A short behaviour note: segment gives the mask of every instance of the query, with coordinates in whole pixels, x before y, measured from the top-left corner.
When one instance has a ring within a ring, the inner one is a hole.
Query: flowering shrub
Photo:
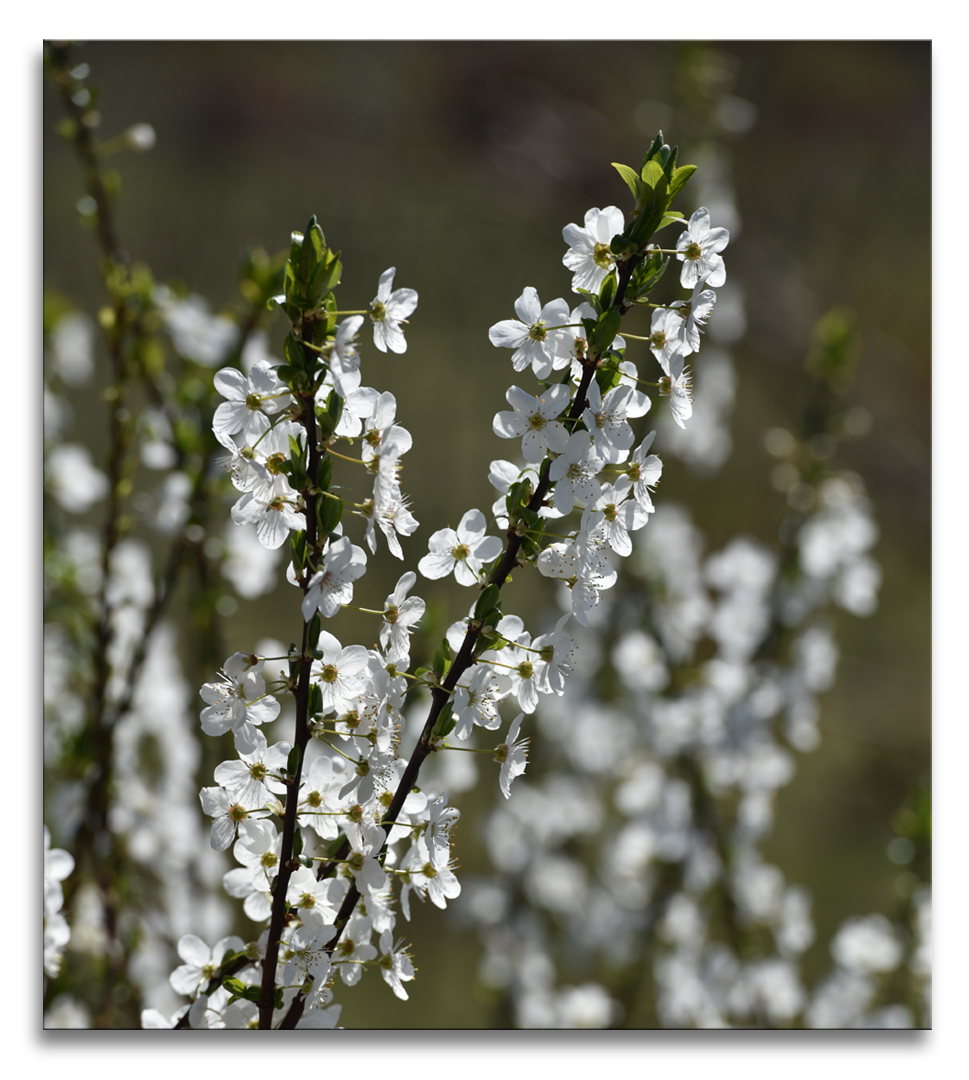
[[[599,981],[554,991],[554,969],[532,911],[518,919],[516,891],[568,929],[562,947],[642,952],[658,927],[656,1021],[666,1024],[825,1022],[851,994],[854,1021],[871,1021],[875,975],[899,969],[904,947],[880,922],[847,926],[834,944],[839,975],[806,1006],[792,961],[811,941],[806,899],[763,864],[755,847],[770,821],[770,797],[793,768],[770,727],[781,716],[789,743],[805,751],[813,741],[813,695],[831,682],[836,651],[823,621],[806,622],[831,601],[862,615],[873,609],[879,570],[867,553],[877,533],[853,477],[818,476],[810,510],[780,558],[741,538],[701,565],[701,542],[683,511],[653,503],[663,464],[638,421],[667,403],[674,430],[686,431],[693,414],[691,362],[714,320],[729,234],[702,206],[688,218],[671,206],[695,172],[658,133],[637,168],[616,164],[632,205],[594,208],[562,231],[576,305],[525,288],[487,335],[517,373],[491,428],[511,449],[488,472],[497,500],[430,534],[426,553],[373,608],[372,644],[344,644],[332,620],[367,597],[366,568],[381,546],[404,563],[402,541],[420,528],[402,486],[402,459],[414,444],[393,394],[364,385],[365,329],[378,350],[413,365],[406,331],[419,297],[387,268],[367,306],[342,307],[342,262],[314,216],[278,258],[252,250],[241,265],[245,308],[233,318],[212,314],[203,300],[158,283],[119,247],[95,101],[67,45],[50,46],[47,67],[68,111],[62,129],[87,167],[88,190],[78,208],[99,238],[106,303],[99,314],[111,365],[109,455],[102,472],[84,447],[60,442],[66,404],[59,390],[90,377],[90,325],[53,299],[45,312],[52,357],[48,385],[49,770],[72,841],[75,882],[62,917],[59,881],[72,871],[66,851],[45,855],[45,972],[55,979],[65,944],[89,959],[76,978],[95,987],[77,1020],[102,1026],[187,1027],[334,1028],[344,993],[374,967],[395,996],[406,1001],[415,970],[397,920],[415,898],[445,910],[463,895],[452,845],[458,814],[433,766],[455,753],[490,757],[501,802],[488,834],[497,869],[519,880],[476,885],[491,984],[507,989],[515,1024],[608,1026],[632,1010]],[[292,596],[293,644],[225,653],[210,582],[220,574],[248,597],[268,590],[283,559]],[[428,612],[417,582],[450,577],[472,592],[426,662],[412,662],[412,636]],[[173,626],[165,618],[174,590],[187,581],[200,682],[199,741],[179,723],[193,694],[179,668]],[[507,611],[511,577],[532,570],[557,584],[564,608],[552,629]],[[630,699],[621,715],[590,696],[595,628],[618,616],[609,656]],[[766,927],[779,949],[738,960],[703,930],[716,903],[733,939]],[[565,761],[529,784],[526,749],[540,732],[558,742]],[[160,473],[136,506],[166,550],[131,537],[136,472]],[[601,868],[597,886],[565,846],[593,836]],[[108,501],[100,538],[68,523],[100,500]],[[162,980],[187,1000],[174,1011],[142,1006]],[[213,886],[241,903],[246,934],[223,933],[225,903]],[[234,490],[229,524],[219,540],[213,513],[227,480]],[[703,635],[716,644],[700,684],[687,682]],[[281,359],[271,354],[265,328],[272,317],[287,324]],[[649,336],[630,334],[622,319],[639,307],[650,311]],[[140,151],[152,144],[141,124],[113,142]],[[736,800],[735,821],[715,821],[717,799]],[[181,965],[162,971],[166,943],[176,946]],[[659,884],[649,879],[656,859],[671,873]],[[206,834],[193,812],[196,799],[209,820]],[[924,957],[908,967],[923,979]],[[609,603],[622,574],[622,600]]]

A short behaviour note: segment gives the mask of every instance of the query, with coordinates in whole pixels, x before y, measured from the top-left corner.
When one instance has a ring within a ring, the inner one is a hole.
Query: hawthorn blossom
[[[254,524],[259,541],[266,547],[272,549],[280,548],[291,530],[305,529],[305,517],[298,512],[297,495],[284,475],[272,476],[269,482],[256,489],[245,494],[231,509],[232,520],[238,525]]]
[[[202,983],[206,983],[214,978],[227,954],[240,952],[245,948],[245,944],[241,938],[234,935],[221,939],[210,949],[203,940],[193,934],[186,934],[180,938],[177,947],[178,954],[184,962],[171,973],[169,981],[174,990],[179,994],[194,995]]]
[[[617,572],[609,566],[604,556],[605,543],[597,540],[594,534],[581,532],[572,540],[551,544],[541,552],[536,563],[543,576],[563,579],[571,590],[572,613],[582,625],[588,626],[588,612],[597,605],[599,591],[613,587],[617,578]]]
[[[496,558],[502,552],[502,543],[498,537],[486,535],[487,521],[481,511],[473,509],[466,512],[462,518],[457,531],[447,528],[435,532],[429,539],[429,553],[419,561],[418,568],[423,575],[430,579],[444,578],[453,571],[458,583],[468,586],[478,584],[483,564]]]
[[[539,398],[529,395],[516,386],[510,387],[506,393],[506,400],[513,406],[514,412],[503,411],[496,414],[493,421],[493,432],[503,438],[522,436],[522,453],[527,463],[539,463],[547,452],[562,453],[570,435],[564,425],[555,418],[561,414],[570,401],[570,389],[563,384],[557,383],[550,387]]]
[[[531,644],[530,634],[522,632],[497,653],[488,653],[481,659],[490,659],[494,656],[500,656],[510,682],[510,693],[516,697],[523,712],[531,714],[537,707],[540,694],[542,690],[545,663],[535,652]]]
[[[424,839],[435,863],[446,863],[450,856],[452,831],[460,817],[460,811],[448,805],[446,796],[442,794],[425,798],[426,820],[424,831]]]
[[[486,666],[480,666],[475,669],[468,685],[457,684],[452,702],[452,714],[455,720],[454,737],[460,740],[467,739],[475,724],[490,730],[500,725],[497,702],[509,692],[512,683],[507,677]]]
[[[632,493],[633,482],[627,475],[619,477],[614,485],[602,484],[600,496],[585,511],[582,521],[582,528],[589,533],[600,531],[611,549],[621,556],[629,556],[632,551],[632,542],[628,534],[645,526],[649,519],[649,511],[639,504],[635,498],[628,498]]]
[[[633,483],[633,496],[640,505],[650,513],[655,510],[649,493],[659,481],[662,471],[662,462],[657,455],[649,455],[648,451],[655,437],[656,431],[652,431],[631,455],[625,471]]]
[[[273,778],[272,773],[279,773],[285,769],[291,747],[289,743],[281,742],[268,747],[266,739],[261,731],[256,731],[256,748],[251,753],[241,754],[238,760],[222,762],[214,771],[214,778],[230,797],[250,809],[264,806],[269,799],[271,792],[277,795],[283,794],[286,790],[284,782]]]
[[[336,932],[334,925],[310,918],[294,931],[283,951],[286,961],[282,978],[283,985],[304,984],[308,979],[312,981],[311,993],[320,989],[329,977],[331,970],[331,959],[325,948]]]
[[[530,363],[537,378],[546,380],[552,371],[568,366],[571,337],[567,328],[570,321],[569,306],[563,299],[555,299],[543,307],[534,287],[527,287],[515,302],[516,320],[501,320],[489,329],[489,339],[495,347],[513,348],[512,363],[516,371],[524,370]]]
[[[238,751],[244,753],[252,753],[257,747],[255,727],[275,719],[281,709],[275,698],[266,693],[265,681],[260,673],[263,662],[248,654],[236,653],[224,663],[219,683],[206,683],[199,692],[208,705],[200,714],[202,729],[206,734],[218,736],[232,729]]]
[[[311,578],[301,605],[304,621],[309,622],[316,610],[325,618],[333,618],[342,606],[351,603],[353,596],[353,582],[366,572],[366,554],[362,549],[352,544],[348,537],[341,537],[329,545],[322,567]]]
[[[401,982],[412,980],[415,974],[413,966],[403,941],[393,942],[392,930],[386,929],[380,934],[379,943],[381,955],[378,965],[382,976],[399,1000],[408,1000],[408,995]]]
[[[345,400],[349,394],[359,388],[361,379],[359,371],[360,359],[356,347],[356,336],[364,320],[363,316],[355,315],[344,320],[337,328],[334,342],[328,358],[328,365],[333,385],[338,395]],[[317,402],[322,404],[319,400],[321,394],[317,394]]]
[[[246,915],[255,922],[262,922],[270,917],[272,905],[270,886],[278,871],[282,838],[270,820],[247,820],[239,825],[239,837],[233,848],[233,856],[243,865],[223,874],[223,886],[230,897],[244,900],[243,909]]]
[[[401,663],[409,663],[410,633],[423,616],[425,609],[425,601],[419,597],[407,597],[407,594],[416,582],[416,575],[409,570],[399,579],[394,591],[385,600],[382,626],[380,632],[380,643],[390,657]]]
[[[716,288],[723,285],[726,277],[724,261],[720,253],[729,243],[729,231],[723,227],[711,228],[709,210],[701,206],[692,216],[677,242],[677,259],[683,263],[681,270],[680,283],[683,288],[692,288],[703,278],[709,286]]]
[[[508,529],[507,494],[512,485],[524,478],[528,479],[531,485],[531,490],[534,491],[538,483],[538,473],[532,468],[527,466],[523,468],[507,460],[500,459],[491,461],[488,480],[500,495],[492,505],[491,512],[497,527],[501,529]]]
[[[215,389],[227,400],[219,404],[213,418],[213,429],[217,436],[221,434],[230,435],[241,432],[246,442],[251,442],[265,432],[265,417],[279,412],[292,402],[286,386],[278,377],[267,359],[260,359],[251,367],[248,377],[236,368],[227,367],[216,372],[213,381]]]
[[[51,838],[49,828],[44,824],[44,971],[50,978],[56,978],[59,974],[64,952],[71,936],[70,928],[61,910],[63,903],[63,893],[61,882],[73,871],[75,864],[73,856],[64,849],[50,848]]]
[[[287,890],[287,902],[290,907],[298,909],[303,921],[321,920],[327,923],[335,919],[347,890],[345,882],[337,878],[318,879],[314,870],[301,866],[292,873]],[[329,936],[323,942],[328,942],[335,932],[331,927]]]
[[[499,783],[502,792],[507,800],[510,796],[510,790],[513,779],[524,772],[526,768],[526,749],[530,740],[527,738],[517,741],[520,728],[524,716],[521,712],[512,723],[509,730],[506,743],[501,744],[497,747],[494,760],[501,764]]]
[[[666,378],[660,380],[660,395],[670,397],[670,406],[673,419],[680,428],[685,428],[685,421],[692,416],[692,375],[690,370],[684,363],[683,356],[676,356],[672,359]]]
[[[189,358],[206,367],[216,367],[225,361],[239,337],[239,327],[226,316],[211,314],[206,300],[201,296],[194,294],[184,298],[177,298],[166,286],[157,286],[155,292],[155,301],[162,313],[166,328],[171,336],[175,350],[182,356]]]
[[[682,336],[683,320],[673,309],[657,308],[652,315],[649,342],[650,350],[668,376],[671,362],[677,356],[688,351],[688,347]]]
[[[613,237],[623,232],[625,225],[624,216],[621,210],[613,205],[603,209],[593,208],[585,212],[584,227],[571,223],[563,229],[562,235],[569,248],[562,260],[563,264],[574,273],[572,283],[573,292],[583,289],[598,294],[604,280],[615,269],[616,257],[611,250],[610,244]]]
[[[587,406],[582,415],[582,420],[592,436],[596,453],[604,462],[615,463],[623,461],[634,441],[634,433],[627,420],[630,408],[636,404],[633,399],[634,389],[630,386],[621,384],[610,389],[603,399],[597,382],[592,379],[587,392]]]
[[[363,420],[372,414],[379,396],[378,392],[374,389],[369,387],[358,387],[345,396],[342,412],[333,434],[337,437],[352,439],[362,434]],[[326,395],[322,395],[322,391],[317,396],[317,402],[321,404],[325,403]]]
[[[570,436],[558,457],[552,462],[549,474],[551,481],[555,484],[554,499],[555,508],[564,515],[572,510],[577,501],[583,506],[599,497],[600,487],[596,478],[604,463],[595,453],[592,443],[592,435],[587,431],[577,431]]]
[[[250,811],[260,808],[264,804],[255,801],[251,795],[236,797],[221,786],[201,788],[200,799],[203,812],[213,818],[210,833],[210,846],[217,851],[227,850],[235,840],[237,827],[246,820]]]
[[[376,553],[376,528],[379,527],[385,538],[389,551],[397,558],[403,561],[404,555],[397,535],[411,536],[420,524],[409,509],[409,497],[402,494],[397,483],[380,483],[381,477],[386,471],[387,458],[379,458],[380,466],[374,488],[374,498],[366,502],[361,513],[367,520],[365,539],[372,553]]]
[[[680,337],[686,347],[683,351],[688,353],[697,352],[700,347],[700,335],[711,315],[717,298],[716,293],[711,289],[703,287],[707,284],[706,278],[701,278],[694,288],[690,301],[674,301],[671,306],[683,320],[680,330]]]
[[[382,352],[391,351],[398,354],[404,353],[407,348],[407,343],[400,325],[417,309],[418,295],[415,290],[403,288],[391,291],[396,270],[392,267],[385,271],[379,279],[377,295],[370,305],[370,317],[373,322],[374,345]]]
[[[421,837],[411,848],[404,860],[401,869],[407,872],[401,892],[401,905],[406,918],[410,920],[409,897],[410,890],[414,890],[422,900],[426,894],[439,909],[445,909],[447,899],[454,899],[461,894],[461,887],[454,873],[450,861],[435,862]]]
[[[386,873],[377,859],[386,839],[386,833],[380,825],[363,822],[358,824],[351,821],[345,825],[344,830],[352,852],[347,861],[348,867],[361,894],[366,898],[371,891],[383,889],[387,882]]]
[[[321,629],[318,645],[323,657],[313,663],[312,674],[319,682],[322,698],[323,713],[343,712],[351,708],[354,698],[363,692],[365,684],[364,672],[368,666],[370,657],[367,649],[361,645],[342,647],[337,637]]]
[[[551,634],[543,634],[535,639],[531,646],[539,655],[543,663],[540,688],[542,693],[554,693],[561,697],[565,690],[565,680],[575,669],[576,642],[565,632],[565,625],[571,617],[567,613],[555,623],[555,628]]]
[[[392,393],[386,392],[380,394],[374,403],[372,411],[363,423],[362,457],[365,462],[377,456],[386,455],[396,458],[407,452],[412,447],[412,437],[406,429],[395,423],[396,399]]]
[[[345,811],[349,806],[339,797],[339,792],[346,782],[349,768],[345,758],[322,755],[313,759],[304,773],[299,794],[300,813],[297,820],[301,827],[311,827],[321,839],[328,841],[335,839],[340,833],[336,811]]]

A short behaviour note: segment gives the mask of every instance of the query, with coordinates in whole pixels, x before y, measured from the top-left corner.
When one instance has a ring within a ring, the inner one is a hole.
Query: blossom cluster
[[[44,970],[46,975],[53,978],[58,975],[65,948],[70,939],[70,929],[61,911],[63,904],[63,891],[60,883],[74,870],[74,859],[66,850],[50,848],[51,839],[49,830],[45,824],[44,829]]]
[[[252,942],[222,940],[210,950],[197,936],[183,937],[172,987],[194,998],[171,1019],[145,1014],[152,1026],[333,1026],[340,1017],[331,982],[355,985],[366,966],[376,966],[399,998],[414,972],[405,947],[395,938],[397,906],[408,919],[412,895],[443,908],[461,892],[451,854],[451,831],[459,816],[445,794],[415,787],[416,772],[430,753],[470,747],[475,730],[498,731],[506,699],[518,711],[503,739],[492,735],[500,789],[507,800],[526,763],[522,724],[543,697],[561,698],[576,661],[571,619],[583,626],[617,576],[609,558],[632,553],[632,535],[649,523],[662,464],[650,451],[653,433],[637,442],[632,423],[652,406],[618,331],[623,314],[647,298],[672,254],[681,264],[681,283],[695,295],[657,309],[649,345],[665,373],[658,388],[671,395],[678,423],[688,418],[688,378],[677,358],[694,352],[714,301],[704,282],[722,283],[725,230],[711,230],[705,209],[692,215],[674,252],[655,247],[635,213],[628,226],[617,207],[586,214],[586,230],[568,225],[564,261],[583,300],[571,312],[563,300],[542,308],[532,288],[515,305],[519,320],[492,326],[491,343],[512,348],[515,372],[530,366],[540,384],[535,394],[513,385],[492,427],[502,439],[521,438],[521,462],[493,461],[489,476],[499,495],[489,517],[476,507],[431,536],[416,569],[428,580],[449,577],[478,592],[465,617],[452,625],[429,667],[411,668],[411,632],[425,611],[413,571],[403,574],[379,611],[379,646],[345,645],[324,624],[352,602],[366,570],[367,554],[343,530],[353,517],[364,518],[364,541],[373,553],[378,525],[393,556],[404,557],[399,539],[418,528],[399,485],[400,461],[413,439],[397,421],[394,395],[362,386],[356,336],[369,315],[376,348],[402,354],[408,347],[401,325],[417,306],[416,292],[393,288],[394,269],[385,272],[368,310],[340,313],[333,295],[341,267],[315,222],[294,240],[283,292],[272,301],[292,323],[283,363],[257,362],[246,375],[231,366],[215,373],[215,386],[225,399],[214,414],[213,433],[230,454],[224,464],[240,496],[231,511],[236,524],[253,526],[260,544],[275,551],[290,538],[293,558],[286,577],[302,592],[303,645],[278,658],[238,652],[225,661],[219,679],[203,686],[202,730],[210,736],[232,735],[239,760],[223,762],[201,797],[215,850],[231,851],[239,866],[225,874],[224,887],[258,926]],[[519,564],[565,583],[572,602],[552,631],[533,637],[519,617],[502,611],[501,587]],[[692,172],[658,136],[643,165],[644,184],[665,185],[667,173],[680,188]],[[400,754],[405,699],[411,690],[430,696],[428,719],[409,759]],[[332,482],[334,458],[361,467],[369,479],[367,495],[358,501]],[[297,709],[295,738],[271,743],[267,733],[280,713],[279,693],[293,693]],[[340,442],[359,443],[359,457],[334,450]],[[661,224],[682,220],[671,211]]]
[[[867,502],[851,476],[830,478],[822,487],[816,511],[801,525],[796,542],[801,572],[795,583],[780,578],[777,556],[749,538],[737,538],[719,552],[704,556],[702,535],[679,506],[663,505],[637,540],[621,594],[597,619],[619,629],[604,660],[622,687],[614,701],[600,701],[597,667],[580,667],[563,698],[543,704],[535,714],[548,769],[491,813],[485,832],[496,875],[472,883],[460,908],[479,922],[485,956],[479,973],[485,983],[504,992],[518,1027],[607,1026],[620,1020],[643,1025],[630,1000],[604,984],[588,983],[602,1004],[597,1011],[575,1018],[565,1007],[574,987],[557,984],[558,976],[599,965],[621,973],[616,986],[629,985],[631,960],[652,952],[656,1021],[663,1026],[912,1026],[923,1020],[906,1005],[878,1006],[879,978],[904,969],[919,986],[927,982],[928,893],[918,892],[914,945],[904,947],[905,934],[879,915],[846,924],[831,944],[837,970],[812,990],[804,985],[798,961],[815,939],[809,894],[763,858],[758,847],[772,829],[774,796],[795,772],[795,755],[818,745],[818,695],[832,685],[838,652],[824,608],[846,602],[829,570],[811,557],[822,532],[846,561],[871,557],[852,546],[852,534],[837,536],[836,499],[845,498],[872,541],[874,531]],[[705,638],[715,644],[714,655],[696,669],[696,649]],[[579,653],[591,646],[592,629],[577,635]],[[874,608],[873,594],[859,607]]]

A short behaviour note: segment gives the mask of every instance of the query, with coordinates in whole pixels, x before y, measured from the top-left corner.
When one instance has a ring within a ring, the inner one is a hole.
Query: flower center
[[[532,340],[540,342],[546,340],[547,334],[544,320],[539,320],[528,329],[527,336]]]
[[[695,262],[702,257],[702,249],[700,245],[695,242],[692,242],[687,245],[684,251],[685,258]]]
[[[248,410],[255,411],[259,411],[261,407],[261,400],[259,395],[251,393],[246,395],[245,403]]]
[[[470,548],[464,544],[460,544],[453,548],[451,553],[454,559],[458,561],[465,561],[470,554]]]
[[[539,413],[535,413],[528,417],[528,425],[531,430],[543,430],[547,423],[546,418]]]
[[[390,624],[395,624],[398,620],[399,614],[399,610],[397,606],[392,604],[387,604],[385,608],[384,617],[385,621]]]
[[[336,682],[338,677],[338,670],[334,665],[330,664],[325,666],[322,671],[321,676],[322,681],[331,684]]]
[[[384,304],[375,300],[370,304],[370,315],[373,321],[378,322],[384,321],[386,317],[386,309]]]
[[[593,259],[597,266],[603,269],[611,269],[616,257],[612,252],[609,244],[600,243],[596,243],[594,250]]]
[[[531,678],[534,672],[534,665],[529,661],[524,661],[518,666],[517,670],[520,676],[523,680],[527,680]]]

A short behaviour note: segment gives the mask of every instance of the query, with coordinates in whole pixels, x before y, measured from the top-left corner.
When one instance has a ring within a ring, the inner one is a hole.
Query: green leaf
[[[633,299],[637,299],[649,292],[662,277],[669,262],[669,257],[657,253],[647,257],[637,265],[630,280],[630,287],[627,291],[627,296]]]
[[[449,700],[444,706],[439,714],[432,730],[431,739],[438,739],[446,737],[453,729],[456,725],[456,721],[452,715],[452,705]]]
[[[666,178],[662,165],[657,160],[649,160],[644,165],[641,174],[641,179],[644,184],[650,188],[655,189],[662,181],[665,188]]]
[[[295,371],[302,371],[306,369],[306,360],[304,352],[300,344],[294,338],[291,333],[285,338],[283,349],[285,359],[288,365]]]
[[[600,365],[596,372],[595,377],[596,381],[603,396],[620,383],[622,373],[619,371],[618,363],[615,359],[612,359]]]
[[[492,611],[498,604],[500,597],[500,591],[495,584],[489,584],[481,593],[475,605],[473,618],[476,620],[482,619]]]
[[[661,154],[659,159],[663,165],[664,171],[668,184],[675,170],[678,151],[678,147],[674,146],[670,152],[666,155]]]
[[[621,326],[621,314],[618,308],[611,308],[601,316],[589,340],[589,349],[599,356],[610,346]]]
[[[678,168],[673,171],[669,184],[669,199],[670,201],[678,195],[698,167],[694,165],[685,165]]]
[[[626,183],[632,193],[634,198],[639,199],[639,177],[634,169],[623,164],[613,162],[612,164]]]
[[[321,228],[317,222],[315,214],[310,220],[306,235],[309,237],[312,249],[312,258],[317,265],[325,259],[327,252],[325,237]]]
[[[336,498],[322,497],[317,504],[317,519],[321,536],[331,533],[335,529],[342,517],[343,509],[343,502]]]
[[[305,558],[306,536],[305,531],[296,531],[290,538],[294,560],[300,570],[305,569]]]
[[[325,258],[315,269],[307,286],[307,295],[316,305],[339,284],[342,274],[342,265],[337,255],[328,251]]]
[[[294,267],[298,264],[303,244],[304,238],[303,234],[294,230],[291,234],[291,245],[289,262]]]
[[[299,745],[294,745],[288,755],[286,770],[291,776],[295,776],[299,765],[301,752]]]
[[[615,272],[611,272],[604,280],[601,287],[599,297],[602,311],[611,307],[617,291],[617,277]]]
[[[510,515],[517,516],[522,508],[530,500],[532,492],[532,485],[528,477],[512,483],[506,495],[506,507]]]
[[[331,456],[327,455],[321,461],[318,468],[317,479],[317,487],[322,491],[328,491],[331,485],[333,465]]]
[[[645,155],[643,161],[643,166],[661,150],[665,143],[662,131],[660,130],[651,142],[650,146]]]
[[[675,222],[683,220],[683,214],[678,212],[673,212],[667,211],[664,215],[654,231],[657,232]]]
[[[452,659],[452,652],[449,644],[446,638],[445,638],[434,654],[432,660],[432,666],[435,673],[442,680],[446,672],[450,666]]]

